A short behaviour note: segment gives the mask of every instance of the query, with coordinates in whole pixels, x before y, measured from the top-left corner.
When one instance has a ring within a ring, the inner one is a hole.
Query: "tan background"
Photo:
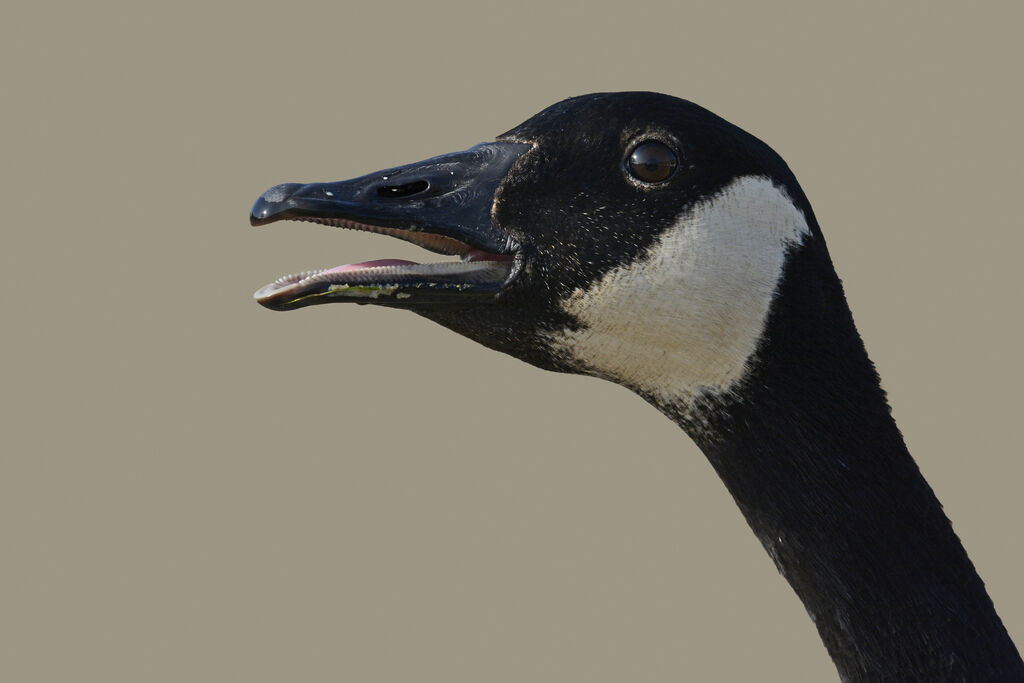
[[[768,141],[790,162],[815,206],[860,326],[913,452],[945,505],[1018,644],[1024,641],[1024,495],[1020,440],[1021,340],[1021,11],[923,3],[818,9],[824,3],[424,3],[266,2],[233,6],[181,1],[148,8],[139,3],[48,4],[4,10],[3,50],[3,423],[0,504],[0,681],[171,681],[833,681],[835,672],[798,601],[778,575],[700,453],[674,425],[618,386],[545,373],[475,345],[409,313],[335,305],[276,315],[251,302],[251,291],[284,272],[384,256],[425,258],[411,245],[296,223],[249,229],[246,211],[261,190],[280,181],[341,179],[486,141],[562,97],[598,90],[653,89],[693,99]]]

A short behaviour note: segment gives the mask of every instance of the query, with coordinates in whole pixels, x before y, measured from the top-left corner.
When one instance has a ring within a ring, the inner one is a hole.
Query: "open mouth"
[[[508,239],[506,253],[493,253],[447,236],[398,228],[372,225],[347,219],[331,218],[297,217],[291,220],[314,222],[330,226],[384,234],[408,241],[436,253],[458,256],[460,260],[434,263],[420,263],[399,259],[380,259],[285,275],[255,292],[254,297],[261,305],[274,310],[290,310],[319,303],[340,302],[371,303],[400,306],[405,305],[452,304],[453,294],[461,300],[481,301],[493,298],[511,278],[515,263],[514,244]]]
[[[466,150],[336,183],[285,183],[270,188],[255,201],[249,220],[255,226],[282,220],[308,221],[335,227],[378,233],[408,241],[435,253],[454,256],[459,260],[437,263],[419,263],[395,259],[366,261],[287,275],[261,288],[253,295],[260,304],[275,310],[289,310],[319,303],[352,302],[406,307],[449,306],[495,301],[501,290],[515,277],[518,247],[511,237],[493,224],[492,214],[497,194],[511,167],[532,145],[504,141],[481,144]]]

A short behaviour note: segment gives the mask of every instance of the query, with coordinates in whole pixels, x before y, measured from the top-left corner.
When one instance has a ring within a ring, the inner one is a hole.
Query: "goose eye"
[[[631,175],[638,180],[647,183],[657,183],[665,180],[672,175],[678,164],[676,153],[665,144],[655,141],[647,141],[641,143],[634,148],[627,159],[627,167]]]

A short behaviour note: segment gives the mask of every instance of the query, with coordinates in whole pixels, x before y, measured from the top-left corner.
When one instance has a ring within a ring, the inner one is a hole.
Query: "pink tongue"
[[[415,262],[399,259],[380,259],[338,266],[325,271],[320,274],[335,273],[373,267],[404,265],[416,265]]]

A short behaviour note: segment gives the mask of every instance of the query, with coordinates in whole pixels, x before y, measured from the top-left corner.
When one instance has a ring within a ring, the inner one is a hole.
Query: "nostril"
[[[407,197],[424,191],[429,188],[429,183],[425,179],[404,184],[383,186],[377,189],[377,196],[381,198],[398,198]]]

